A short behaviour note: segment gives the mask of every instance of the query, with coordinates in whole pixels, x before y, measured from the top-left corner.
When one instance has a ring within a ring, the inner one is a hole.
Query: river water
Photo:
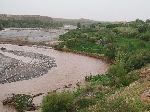
[[[76,54],[68,53],[57,51],[53,49],[38,48],[34,46],[35,47],[24,46],[20,46],[8,44],[0,44],[0,48],[3,47],[9,50],[15,50],[29,52],[38,53],[53,57],[54,57],[56,61],[57,67],[52,68],[48,73],[40,77],[27,80],[9,83],[4,84],[0,84],[0,101],[1,101],[6,98],[7,95],[13,93],[37,94],[40,93],[46,93],[59,88],[63,89],[65,85],[71,84],[72,85],[71,88],[74,88],[76,84],[76,83],[85,81],[84,80],[84,77],[93,74],[91,75],[101,74],[106,72],[108,68],[108,64],[104,62],[101,60],[90,57],[80,55]],[[10,108],[2,106],[1,102],[0,105],[0,112],[16,112],[12,109],[11,111]],[[41,98],[34,103],[41,103]]]

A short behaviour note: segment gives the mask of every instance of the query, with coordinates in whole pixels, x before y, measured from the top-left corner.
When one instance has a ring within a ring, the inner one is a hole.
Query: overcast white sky
[[[0,0],[0,13],[3,14],[18,14],[23,15],[41,15],[53,17],[64,18],[87,18],[95,20],[106,21],[125,21],[134,20],[137,18],[145,20],[146,19],[150,18],[150,0]]]

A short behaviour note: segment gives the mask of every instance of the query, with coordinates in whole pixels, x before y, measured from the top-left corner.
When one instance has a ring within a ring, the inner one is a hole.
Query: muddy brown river
[[[68,53],[57,51],[53,49],[47,48],[49,49],[33,47],[25,46],[21,46],[6,44],[0,44],[0,48],[3,47],[7,49],[8,50],[13,50],[29,52],[37,53],[52,57],[54,57],[57,65],[58,66],[50,69],[47,74],[44,75],[37,78],[33,78],[29,80],[26,80],[14,82],[10,83],[0,84],[0,101],[1,101],[6,98],[8,94],[16,93],[35,94],[42,93],[46,93],[56,89],[63,89],[65,85],[69,85],[68,84],[72,85],[71,88],[74,88],[76,84],[76,83],[85,81],[84,80],[84,77],[92,74],[93,75],[101,74],[106,72],[108,68],[109,65],[101,60],[89,57],[76,54]],[[0,104],[0,112],[14,112],[16,111],[12,109],[7,107],[2,106],[1,102]],[[26,61],[28,61],[28,59],[29,58],[25,57],[18,58],[18,56],[13,55],[13,58],[20,60],[19,59]],[[40,98],[35,100],[35,103],[40,104],[42,98]],[[12,55],[7,53],[8,54],[6,55],[11,57]]]

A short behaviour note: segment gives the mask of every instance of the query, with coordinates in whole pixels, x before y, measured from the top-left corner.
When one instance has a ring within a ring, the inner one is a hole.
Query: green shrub
[[[96,84],[108,85],[110,83],[110,79],[107,75],[101,74],[102,75],[90,76],[85,77],[85,80],[89,82],[90,82],[95,85]]]
[[[139,47],[144,48],[146,48],[146,43],[144,41],[140,41],[139,43]]]
[[[16,107],[16,109],[20,112],[22,112],[27,109],[28,106],[32,105],[32,100],[33,100],[31,96],[29,95],[23,95],[19,94],[15,96],[15,102],[14,100]]]
[[[108,44],[110,45],[106,45],[104,54],[106,54],[104,55],[111,59],[115,59],[116,52],[116,48],[114,44]]]
[[[8,105],[12,106],[19,112],[25,112],[27,110],[35,110],[36,108],[34,104],[33,103],[33,97],[29,95],[21,94],[13,94],[12,97],[8,97],[7,99],[3,101],[3,105]]]
[[[125,67],[127,70],[129,72],[136,69],[139,69],[143,66],[149,63],[150,63],[150,51],[148,50],[138,50],[135,52],[130,54],[130,55],[126,61],[125,66]]]
[[[117,63],[117,64],[110,66],[112,67],[108,70],[108,74],[107,74],[110,78],[111,80],[110,85],[113,86],[119,87],[123,86],[127,86],[129,84],[126,84],[126,80],[129,80],[125,78],[127,77],[126,76],[127,72],[125,68],[124,69],[124,64],[122,63]]]
[[[90,106],[95,104],[96,102],[94,99],[90,98],[78,98],[75,103],[76,107],[76,111],[77,110],[89,107]]]
[[[63,92],[61,93],[52,93],[48,95],[43,99],[42,106],[42,112],[70,112],[74,111],[73,106],[74,108],[73,103],[74,98],[73,94],[72,94],[68,92]]]
[[[132,73],[128,73],[128,72],[125,67],[123,63],[119,62],[121,63],[117,63],[116,65],[112,65],[112,67],[108,70],[108,74],[107,74],[110,79],[110,84],[109,82],[110,86],[114,86],[118,87],[127,86],[131,83],[139,79],[139,75],[137,74]]]
[[[147,31],[148,29],[148,25],[146,24],[139,26],[138,31],[141,33],[143,33]]]
[[[0,31],[3,30],[3,27],[1,23],[0,26]]]
[[[146,33],[140,35],[139,38],[145,41],[150,41],[150,32],[146,32]]]

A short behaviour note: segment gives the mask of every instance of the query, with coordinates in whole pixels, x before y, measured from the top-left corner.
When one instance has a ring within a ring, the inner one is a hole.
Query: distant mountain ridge
[[[80,23],[84,25],[89,24],[97,23],[99,21],[96,21],[88,19],[81,18],[79,19],[71,19],[57,18],[53,18],[53,20],[64,23],[65,24],[70,24],[77,25],[75,24]]]
[[[39,20],[45,22],[51,21],[54,20],[50,17],[37,15],[10,15],[4,14],[0,14],[0,20]]]

